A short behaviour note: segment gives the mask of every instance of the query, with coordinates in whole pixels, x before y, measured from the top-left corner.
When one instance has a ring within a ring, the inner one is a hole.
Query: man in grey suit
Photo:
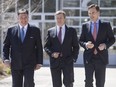
[[[43,52],[41,39],[40,32],[39,28],[36,27],[29,24],[28,21],[28,15],[29,15],[27,10],[25,9],[20,9],[18,12],[18,20],[19,24],[15,26],[11,27],[8,29],[6,37],[4,41],[3,54],[4,64],[8,66],[9,67],[11,67],[12,79],[13,82],[12,87],[34,87],[34,70],[40,69],[43,63]],[[23,83],[24,81],[24,85]]]
[[[76,62],[78,55],[79,51],[79,47],[77,35],[76,30],[73,28],[69,27],[65,24],[66,16],[65,12],[63,11],[57,11],[55,15],[56,17],[56,26],[52,28],[48,29],[48,33],[46,41],[44,48],[46,52],[47,52],[50,57],[50,65],[51,73],[52,77],[53,87],[62,87],[62,72],[63,74],[63,82],[65,86],[66,87],[73,87],[74,77],[74,73],[73,69],[74,65],[73,67],[74,62]]]

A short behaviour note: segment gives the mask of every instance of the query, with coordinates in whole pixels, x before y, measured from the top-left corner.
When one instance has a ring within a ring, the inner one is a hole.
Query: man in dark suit
[[[110,23],[108,22],[103,22],[99,19],[100,11],[99,6],[98,6],[94,4],[93,4],[88,7],[88,14],[90,18],[90,21],[86,23],[85,22],[82,26],[82,33],[81,33],[79,41],[80,41],[80,45],[85,49],[84,53],[84,57],[85,73],[85,87],[93,87],[93,76],[95,72],[96,87],[104,87],[105,81],[105,76],[106,66],[108,63],[108,49],[115,41],[115,40]]]
[[[4,42],[3,53],[4,64],[10,67],[11,66],[12,79],[13,81],[12,87],[34,87],[34,70],[35,70],[39,69],[42,65],[43,61],[43,52],[41,40],[40,32],[39,28],[36,27],[29,24],[28,21],[28,11],[25,9],[20,9],[18,12],[18,20],[19,24],[15,26],[8,29],[6,37]],[[23,79],[24,77],[24,80]],[[23,83],[24,82],[24,85]]]
[[[46,52],[47,52],[50,57],[50,66],[52,78],[53,83],[53,87],[62,87],[62,72],[63,74],[63,82],[65,86],[66,87],[73,87],[74,78],[73,63],[74,62],[76,62],[78,55],[79,49],[78,40],[76,32],[76,30],[70,27],[67,27],[65,24],[65,20],[66,16],[65,12],[60,10],[61,11],[57,11],[55,15],[56,17],[56,26],[52,28],[51,27],[48,31],[48,33],[46,41],[44,48]]]

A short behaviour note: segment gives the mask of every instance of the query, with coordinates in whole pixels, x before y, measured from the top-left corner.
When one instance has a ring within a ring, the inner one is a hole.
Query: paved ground
[[[52,84],[50,71],[49,67],[43,67],[39,70],[35,71],[35,87],[52,87]],[[74,68],[75,72],[75,80],[74,87],[84,87],[84,68],[82,67],[76,67]],[[106,82],[105,87],[116,87],[116,74],[115,76],[116,72],[116,68],[107,68]],[[0,87],[11,87],[11,77],[7,77],[9,78],[6,78],[2,80],[0,80]]]

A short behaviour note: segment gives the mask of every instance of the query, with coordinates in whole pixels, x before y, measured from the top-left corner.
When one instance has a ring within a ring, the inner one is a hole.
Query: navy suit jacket
[[[59,66],[60,61],[63,61],[61,62],[65,65],[73,65],[73,61],[77,62],[76,61],[78,56],[79,51],[79,47],[77,35],[76,30],[72,28],[70,28],[66,26],[65,27],[65,34],[64,39],[62,45],[58,39],[57,35],[57,31],[56,27],[55,27],[48,29],[48,33],[44,48],[46,52],[47,52],[50,57],[50,62],[51,68],[55,68]],[[58,52],[62,53],[62,58],[60,58],[60,57],[56,59],[57,58],[54,58],[51,56],[53,52]]]
[[[3,54],[3,56],[4,60],[9,59],[7,60],[11,59],[11,68],[14,69],[22,69],[28,67],[35,67],[36,64],[42,64],[43,62],[43,52],[41,40],[40,32],[39,28],[36,27],[29,24],[28,25],[26,35],[23,43],[21,42],[20,35],[20,30],[18,25],[10,28],[8,29],[6,37],[4,41]]]
[[[114,34],[113,34],[111,26],[109,22],[105,22],[99,21],[99,25],[97,37],[96,41],[95,42],[91,33],[91,29],[90,25],[91,23],[89,22],[91,21],[87,22],[82,25],[82,33],[81,33],[79,41],[80,41],[80,45],[85,49],[84,54],[84,63],[88,63],[92,57],[94,50],[95,47],[97,49],[98,53],[100,56],[100,57],[102,60],[104,64],[108,64],[108,48],[113,44],[114,44],[115,41]],[[92,41],[93,45],[94,43],[94,48],[93,49],[87,49],[86,46],[86,42],[89,42],[87,41]],[[101,43],[105,43],[106,45],[106,49],[105,49],[101,51],[98,49],[98,47]]]

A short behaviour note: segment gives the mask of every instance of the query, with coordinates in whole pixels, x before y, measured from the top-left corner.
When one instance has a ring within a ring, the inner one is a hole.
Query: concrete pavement
[[[52,87],[52,83],[50,71],[49,67],[43,67],[39,70],[35,71],[35,87]],[[84,68],[82,67],[75,67],[74,70],[75,74],[75,78],[74,87],[84,87]],[[116,87],[116,75],[115,77],[116,71],[116,67],[114,68],[107,68],[106,78],[106,82],[105,87]],[[0,80],[0,87],[11,87],[12,81],[11,80],[11,76],[2,80]]]

